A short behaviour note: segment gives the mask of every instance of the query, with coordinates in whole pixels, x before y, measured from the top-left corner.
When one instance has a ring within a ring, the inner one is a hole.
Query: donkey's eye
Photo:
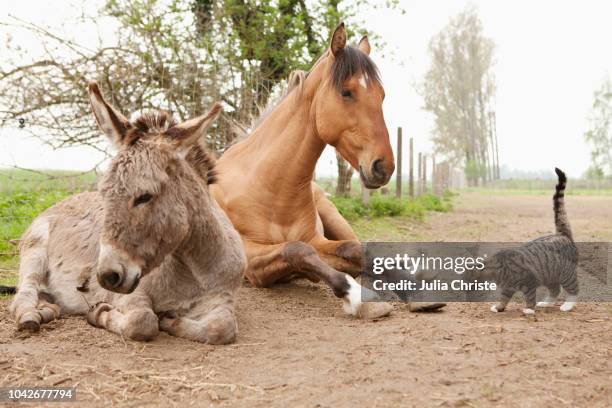
[[[135,207],[146,203],[150,201],[153,197],[151,194],[147,193],[146,193],[137,197],[134,201],[133,207],[134,206]]]
[[[352,92],[351,91],[347,89],[343,89],[341,92],[342,97],[347,98],[352,98],[353,96]]]

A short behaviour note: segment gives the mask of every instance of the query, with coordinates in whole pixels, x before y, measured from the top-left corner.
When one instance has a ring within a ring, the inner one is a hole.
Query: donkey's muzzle
[[[131,274],[126,271],[121,272],[112,270],[102,272],[98,272],[98,281],[104,289],[114,292],[127,294],[133,292],[138,285],[140,278],[139,273],[134,276],[130,276]]]
[[[123,279],[121,275],[117,272],[113,271],[108,271],[101,274],[99,279],[102,286],[109,290],[112,290],[120,287]]]

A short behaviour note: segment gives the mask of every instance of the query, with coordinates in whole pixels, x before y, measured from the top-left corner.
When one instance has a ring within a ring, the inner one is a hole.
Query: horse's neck
[[[316,164],[326,144],[316,135],[313,121],[311,117],[311,101],[300,96],[298,91],[294,91],[275,109],[265,119],[260,126],[254,130],[247,140],[256,156],[257,161],[263,164],[257,167],[266,173],[261,176],[271,186],[282,186],[287,189],[301,189],[305,186],[309,187],[312,180]]]

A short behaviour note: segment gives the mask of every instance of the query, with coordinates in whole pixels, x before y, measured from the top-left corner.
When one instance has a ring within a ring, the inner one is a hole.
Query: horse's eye
[[[150,201],[153,197],[151,194],[147,193],[146,193],[137,197],[134,201],[133,207],[134,206],[135,207],[146,203]]]
[[[351,91],[347,89],[343,89],[341,92],[342,97],[347,98],[352,98],[352,93]]]

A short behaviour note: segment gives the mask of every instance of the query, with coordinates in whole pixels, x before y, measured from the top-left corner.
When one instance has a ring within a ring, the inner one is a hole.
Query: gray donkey
[[[89,90],[91,105],[98,125],[118,151],[100,182],[99,191],[75,195],[49,209],[34,220],[22,239],[18,291],[10,307],[20,330],[37,331],[40,326],[64,314],[86,314],[90,324],[136,340],[151,340],[162,330],[173,335],[211,344],[222,344],[234,341],[237,331],[234,307],[235,294],[241,282],[246,263],[242,241],[229,220],[208,192],[208,184],[214,181],[214,162],[200,143],[201,136],[222,111],[217,103],[208,114],[178,124],[162,111],[146,114],[131,122],[105,101],[96,83],[90,83]]]

